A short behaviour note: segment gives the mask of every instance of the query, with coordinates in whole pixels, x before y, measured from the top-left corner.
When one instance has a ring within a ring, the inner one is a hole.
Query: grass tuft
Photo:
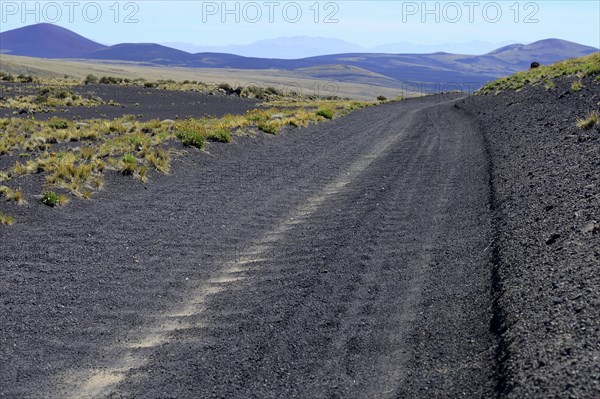
[[[125,154],[122,158],[120,163],[120,167],[119,169],[122,174],[127,175],[132,175],[137,169],[137,161],[134,155],[132,154]]]
[[[600,120],[600,116],[597,111],[592,111],[586,118],[582,118],[578,119],[576,124],[578,128],[586,130],[591,128],[597,124]]]
[[[20,188],[16,190],[14,190],[6,186],[0,186],[0,196],[5,196],[8,201],[12,201],[19,205],[26,203],[24,196],[24,194]]]
[[[69,122],[63,119],[53,117],[49,120],[48,125],[51,128],[58,130],[69,129]]]
[[[13,225],[16,220],[17,219],[9,215],[4,214],[1,210],[0,212],[0,224],[7,225]]]
[[[584,87],[581,81],[576,81],[571,84],[571,89],[573,92],[577,92],[581,90]]]
[[[157,170],[165,174],[169,173],[170,169],[170,157],[169,152],[161,148],[156,148],[146,154],[145,158],[148,163]]]

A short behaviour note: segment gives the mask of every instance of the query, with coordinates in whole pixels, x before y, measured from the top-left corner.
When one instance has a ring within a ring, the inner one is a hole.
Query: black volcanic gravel
[[[211,94],[206,92],[176,91],[124,86],[95,84],[89,85],[77,86],[71,89],[80,95],[98,97],[105,101],[113,100],[118,106],[105,105],[90,107],[54,107],[56,111],[36,113],[35,118],[39,120],[45,120],[54,116],[70,119],[91,119],[96,118],[111,119],[121,117],[125,115],[135,115],[139,120],[144,121],[152,119],[183,119],[187,117],[220,116],[227,114],[241,114],[257,106],[258,101],[219,93]],[[23,85],[14,90],[15,84],[0,84],[0,96],[10,97],[18,95],[34,95],[40,87],[33,85]],[[0,117],[26,117],[32,115],[22,114],[14,114],[15,109],[0,109]]]
[[[569,88],[574,79],[563,78],[550,92],[541,87],[529,87],[519,92],[508,91],[497,95],[475,96],[465,99],[458,104],[478,121],[484,133],[491,162],[491,178],[497,235],[495,245],[497,268],[495,273],[497,324],[502,340],[500,352],[506,397],[514,398],[537,397],[600,398],[600,124],[589,130],[577,129],[575,121],[600,108],[600,83],[590,76],[583,81],[585,88],[575,93]]]
[[[273,136],[238,137],[230,144],[210,143],[205,153],[190,148],[174,161],[171,176],[152,175],[147,186],[130,177],[111,174],[105,190],[88,201],[74,200],[69,206],[52,209],[33,199],[22,207],[6,203],[7,212],[24,209],[14,226],[0,228],[2,251],[0,275],[0,396],[11,398],[111,397],[116,398],[321,398],[490,397],[494,390],[494,336],[488,331],[491,314],[491,265],[488,247],[492,237],[486,158],[482,138],[475,124],[452,106],[459,96],[454,94],[381,105],[356,111],[346,117]]]

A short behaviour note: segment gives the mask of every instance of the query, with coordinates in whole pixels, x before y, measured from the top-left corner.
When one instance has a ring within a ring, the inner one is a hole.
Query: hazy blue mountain
[[[469,42],[459,43],[448,43],[429,45],[416,44],[408,42],[404,42],[392,43],[379,46],[370,49],[369,52],[387,53],[398,54],[402,53],[409,54],[425,54],[429,53],[442,52],[458,54],[472,54],[470,55],[483,54],[492,51],[498,48],[513,43],[511,42],[494,43],[474,40]]]
[[[208,52],[215,53],[226,53],[249,57],[264,58],[295,59],[321,55],[339,53],[362,52],[367,50],[358,45],[338,39],[319,37],[296,36],[292,37],[283,37],[261,40],[250,44],[242,45],[209,46],[195,45],[187,43],[163,43],[164,45],[192,53]]]
[[[282,37],[264,40],[244,45],[230,45],[216,46],[198,45],[180,42],[161,43],[162,45],[192,53],[206,52],[234,54],[249,57],[291,59],[304,58],[330,54],[349,53],[358,53],[425,54],[443,51],[448,53],[463,54],[483,54],[512,43],[512,42],[493,43],[474,40],[469,42],[461,43],[448,43],[432,45],[421,45],[408,42],[392,43],[369,48],[345,41],[337,39],[319,37],[297,36],[295,37]]]

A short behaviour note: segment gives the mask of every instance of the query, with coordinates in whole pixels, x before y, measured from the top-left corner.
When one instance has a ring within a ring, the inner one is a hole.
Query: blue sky
[[[53,22],[106,45],[121,42],[183,42],[208,45],[245,44],[262,39],[296,35],[331,37],[341,39],[367,47],[396,42],[408,42],[420,44],[460,43],[477,40],[495,43],[508,42],[527,43],[546,38],[555,37],[600,47],[600,1],[459,1],[452,2],[442,1],[356,1],[349,0],[327,1],[291,1],[269,0],[226,2],[223,8],[223,1],[89,1],[69,0],[26,2],[1,0],[0,5],[0,30],[5,31],[38,22]]]

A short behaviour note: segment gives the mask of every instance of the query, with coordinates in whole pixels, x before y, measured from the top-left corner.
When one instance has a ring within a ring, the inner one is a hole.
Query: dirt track
[[[462,112],[453,107],[456,94],[388,104],[358,111],[343,119],[273,137],[241,138],[233,145],[212,145],[204,155],[193,151],[175,163],[172,176],[155,176],[147,187],[129,178],[111,185],[91,202],[78,201],[62,209],[43,209],[8,229],[0,229],[3,256],[0,281],[1,313],[0,392],[6,397],[295,397],[312,398],[459,397],[489,397],[495,391],[495,338],[491,332],[491,228],[487,165],[481,135]]]

